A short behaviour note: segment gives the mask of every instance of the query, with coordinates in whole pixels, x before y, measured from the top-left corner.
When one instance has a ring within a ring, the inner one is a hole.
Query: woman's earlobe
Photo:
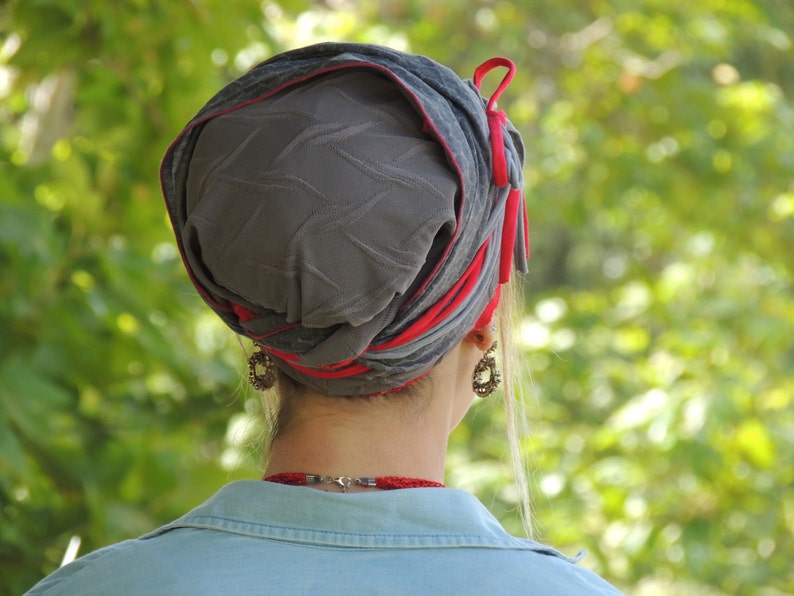
[[[495,326],[490,324],[483,327],[471,330],[467,335],[466,338],[477,346],[477,348],[484,352],[492,346],[495,340],[496,330]]]

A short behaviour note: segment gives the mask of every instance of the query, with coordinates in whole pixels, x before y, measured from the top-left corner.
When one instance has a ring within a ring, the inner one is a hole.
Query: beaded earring
[[[260,391],[269,389],[273,387],[276,381],[277,368],[271,357],[259,347],[258,351],[255,351],[248,359],[248,381],[255,389]],[[262,374],[258,374],[258,367],[262,367]]]
[[[486,351],[475,367],[472,378],[472,385],[474,393],[479,397],[484,398],[488,397],[494,392],[501,382],[502,372],[496,366],[496,361],[494,356],[498,342],[494,342],[490,348]],[[488,376],[486,380],[481,377],[488,371]]]

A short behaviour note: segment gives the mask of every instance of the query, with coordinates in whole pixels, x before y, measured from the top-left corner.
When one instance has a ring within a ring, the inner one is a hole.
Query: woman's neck
[[[383,403],[353,401],[341,403],[346,398],[327,398],[304,400],[309,402],[288,426],[280,432],[273,442],[265,476],[279,473],[297,472],[332,476],[369,477],[378,476],[402,476],[443,482],[448,429],[423,408],[414,414],[412,404],[395,403],[401,396],[385,397]],[[338,403],[327,403],[331,399]],[[413,395],[404,399],[414,399]]]
[[[473,342],[464,341],[446,355],[434,369],[407,392],[365,400],[331,397],[308,391],[292,404],[289,420],[274,439],[265,476],[281,473],[304,473],[331,476],[367,477],[398,476],[423,479],[443,483],[447,442],[450,433],[458,424],[472,402],[471,372],[482,352]]]

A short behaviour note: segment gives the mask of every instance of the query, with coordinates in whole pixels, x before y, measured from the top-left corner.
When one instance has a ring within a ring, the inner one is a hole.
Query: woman
[[[513,266],[524,272],[528,255],[522,187],[523,145],[518,134],[494,102],[512,77],[513,63],[499,58],[488,61],[466,82],[432,60],[370,45],[325,43],[276,56],[227,86],[201,110],[167,151],[161,173],[164,196],[186,268],[203,299],[234,330],[259,346],[249,362],[251,382],[260,390],[276,386],[280,402],[264,480],[232,483],[188,515],[146,536],[91,553],[43,580],[31,593],[166,593],[171,594],[351,592],[380,593],[485,593],[599,594],[615,592],[607,583],[546,546],[509,536],[471,494],[443,487],[447,439],[476,395],[488,396],[500,380],[494,362],[493,314]],[[483,76],[498,66],[509,72],[490,101],[481,98],[478,89]]]

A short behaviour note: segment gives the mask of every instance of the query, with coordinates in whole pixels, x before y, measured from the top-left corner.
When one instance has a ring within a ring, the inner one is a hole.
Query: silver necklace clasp
[[[342,476],[338,477],[325,477],[323,480],[324,483],[331,484],[335,484],[340,487],[343,493],[347,492],[354,482],[353,478],[346,476]]]

